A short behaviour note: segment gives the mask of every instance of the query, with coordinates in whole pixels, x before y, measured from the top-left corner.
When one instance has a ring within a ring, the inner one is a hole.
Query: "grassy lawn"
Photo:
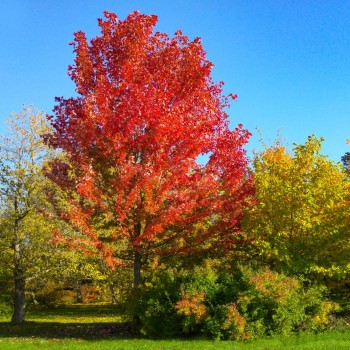
[[[107,305],[97,306],[75,306],[51,309],[35,309],[29,310],[26,323],[20,326],[11,325],[5,318],[0,319],[0,350],[11,350],[57,349],[76,350],[80,349],[107,350],[151,349],[160,350],[167,349],[180,350],[189,349],[194,350],[217,349],[271,350],[276,349],[327,349],[331,350],[344,349],[350,349],[350,331],[343,332],[334,331],[316,335],[312,334],[302,334],[298,336],[286,337],[277,337],[249,342],[216,342],[200,339],[185,339],[151,340],[138,338],[133,332],[123,317],[121,311],[115,307]]]

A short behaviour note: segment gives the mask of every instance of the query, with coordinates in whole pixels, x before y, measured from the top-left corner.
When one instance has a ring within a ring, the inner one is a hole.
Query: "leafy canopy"
[[[76,85],[77,97],[56,99],[55,116],[50,117],[54,130],[53,135],[46,138],[51,147],[63,149],[67,157],[67,162],[56,160],[49,176],[71,195],[69,212],[65,214],[86,237],[85,241],[80,240],[81,246],[91,246],[101,251],[112,265],[140,254],[145,260],[151,254],[187,254],[209,239],[216,244],[230,241],[238,229],[246,198],[251,192],[251,184],[247,174],[247,160],[242,146],[246,143],[250,134],[239,125],[233,131],[229,129],[228,116],[225,110],[229,105],[229,97],[222,95],[222,82],[216,84],[211,77],[212,63],[207,59],[199,37],[191,41],[178,30],[173,39],[162,33],[152,33],[158,18],[134,12],[121,22],[114,13],[105,12],[105,20],[99,19],[101,34],[88,42],[83,32],[76,32],[74,42],[75,64],[69,68],[69,74]],[[200,154],[210,154],[207,165],[199,165],[196,161]],[[209,224],[194,227],[200,222]],[[200,229],[210,225],[211,229]]]
[[[256,196],[256,204],[249,212],[246,223],[246,229],[256,240],[256,244],[261,254],[274,268],[288,273],[305,274],[315,273],[323,275],[341,274],[348,270],[348,259],[349,249],[347,227],[349,220],[348,206],[349,194],[349,182],[346,174],[339,163],[335,163],[320,153],[322,140],[310,135],[304,145],[295,145],[293,154],[289,154],[285,148],[279,142],[257,154],[254,161]]]

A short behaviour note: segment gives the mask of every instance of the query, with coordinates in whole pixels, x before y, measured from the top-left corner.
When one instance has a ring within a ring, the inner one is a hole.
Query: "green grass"
[[[290,350],[294,349],[299,350],[305,349],[314,350],[331,350],[350,349],[350,333],[331,332],[318,335],[304,334],[298,337],[277,337],[270,339],[264,339],[252,342],[232,342],[228,341],[222,342],[214,342],[206,340],[155,340],[120,338],[114,338],[95,340],[74,339],[38,338],[33,337],[29,338],[21,338],[13,337],[6,339],[0,337],[0,346],[1,350],[21,350],[48,349],[83,350],[87,349],[100,350],[139,350],[143,349],[162,350],[186,350],[184,349],[197,350],[215,349],[222,350],[264,350],[285,349]]]
[[[28,310],[25,323],[21,325],[12,325],[5,318],[0,319],[0,340],[14,337],[19,338],[28,337],[32,338],[53,339],[69,338],[78,339],[103,339],[113,335],[126,336],[133,335],[129,325],[118,308],[110,305],[75,305],[71,306],[54,308],[33,308]]]
[[[4,318],[0,319],[0,350],[32,350],[36,349],[81,350],[87,349],[100,350],[139,350],[143,349],[166,350],[197,350],[216,349],[251,350],[298,349],[326,350],[350,349],[350,331],[330,331],[319,335],[304,333],[297,336],[285,337],[276,337],[248,342],[217,342],[201,339],[181,339],[149,340],[140,338],[133,334],[120,309],[113,306],[105,305],[83,306],[82,305],[50,309],[35,309],[29,310],[26,323],[22,325],[12,325]]]

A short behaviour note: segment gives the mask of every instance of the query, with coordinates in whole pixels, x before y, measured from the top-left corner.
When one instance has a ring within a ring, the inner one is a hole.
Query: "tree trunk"
[[[81,282],[77,282],[75,289],[76,295],[76,303],[83,303],[83,297],[81,287]]]
[[[14,309],[11,321],[11,323],[16,324],[20,324],[24,322],[25,314],[26,303],[25,292],[25,278],[21,269],[17,267],[15,267],[14,274]]]
[[[141,257],[142,257],[141,253],[137,252],[135,252],[134,259],[134,288],[135,290],[139,288],[141,281]]]
[[[136,290],[139,288],[141,281],[141,271],[142,261],[141,263],[142,256],[141,252],[137,251],[134,251],[134,290]],[[137,237],[139,237],[141,234],[142,226],[140,222],[134,225],[135,235]]]
[[[34,305],[38,305],[39,304],[37,300],[36,301],[36,296],[34,291],[30,291],[32,292],[30,293],[32,297],[32,301]]]
[[[14,284],[14,305],[13,314],[11,319],[11,323],[16,324],[20,324],[24,322],[25,317],[26,299],[25,295],[26,287],[25,273],[24,272],[22,258],[22,244],[21,240],[19,236],[19,219],[16,219],[14,223],[14,239],[13,243],[14,257],[14,268],[13,272]],[[15,211],[17,212],[18,205],[17,203],[17,199],[15,199],[14,204]]]
[[[118,301],[116,295],[114,285],[113,283],[109,283],[108,285],[110,292],[111,300],[113,305],[117,304]]]

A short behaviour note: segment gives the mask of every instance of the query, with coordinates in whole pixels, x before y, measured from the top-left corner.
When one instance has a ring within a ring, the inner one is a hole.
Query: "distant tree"
[[[8,121],[9,134],[0,137],[0,262],[13,278],[14,292],[14,307],[12,319],[12,323],[23,323],[25,315],[26,299],[25,295],[26,289],[26,283],[29,278],[33,278],[44,271],[49,264],[51,252],[49,242],[52,232],[52,226],[41,213],[46,204],[43,188],[49,181],[42,175],[41,166],[46,153],[46,149],[40,136],[41,132],[49,132],[44,115],[31,107],[25,107],[23,112],[11,116]]]
[[[345,170],[348,171],[350,171],[350,152],[346,152],[341,158],[341,161]]]
[[[49,145],[64,151],[68,161],[55,160],[48,176],[68,194],[71,204],[64,214],[85,238],[70,239],[68,243],[78,249],[101,252],[110,265],[133,263],[134,287],[141,284],[141,269],[152,255],[191,254],[205,242],[207,246],[232,244],[238,231],[247,197],[252,193],[251,181],[247,173],[247,159],[243,148],[250,134],[239,125],[232,132],[229,128],[226,110],[230,100],[222,94],[222,83],[213,83],[211,76],[212,63],[207,60],[199,38],[191,41],[178,30],[173,38],[159,32],[152,34],[158,17],[132,13],[123,21],[118,20],[115,14],[105,12],[106,20],[99,19],[102,34],[88,43],[83,32],[75,32],[74,51],[76,55],[74,66],[69,68],[69,73],[77,88],[78,96],[67,99],[58,98],[54,116],[50,118],[55,132],[46,138]],[[200,154],[210,154],[207,165],[199,165],[196,160]]]
[[[348,208],[350,188],[347,176],[340,165],[320,153],[322,140],[310,135],[305,145],[295,145],[293,154],[289,154],[281,144],[277,143],[271,147],[267,147],[255,157],[254,166],[256,193],[256,204],[250,209],[246,219],[245,228],[255,241],[255,245],[260,254],[274,269],[290,274],[329,275],[343,275],[349,270],[348,259],[350,251],[348,226],[350,217]]]

